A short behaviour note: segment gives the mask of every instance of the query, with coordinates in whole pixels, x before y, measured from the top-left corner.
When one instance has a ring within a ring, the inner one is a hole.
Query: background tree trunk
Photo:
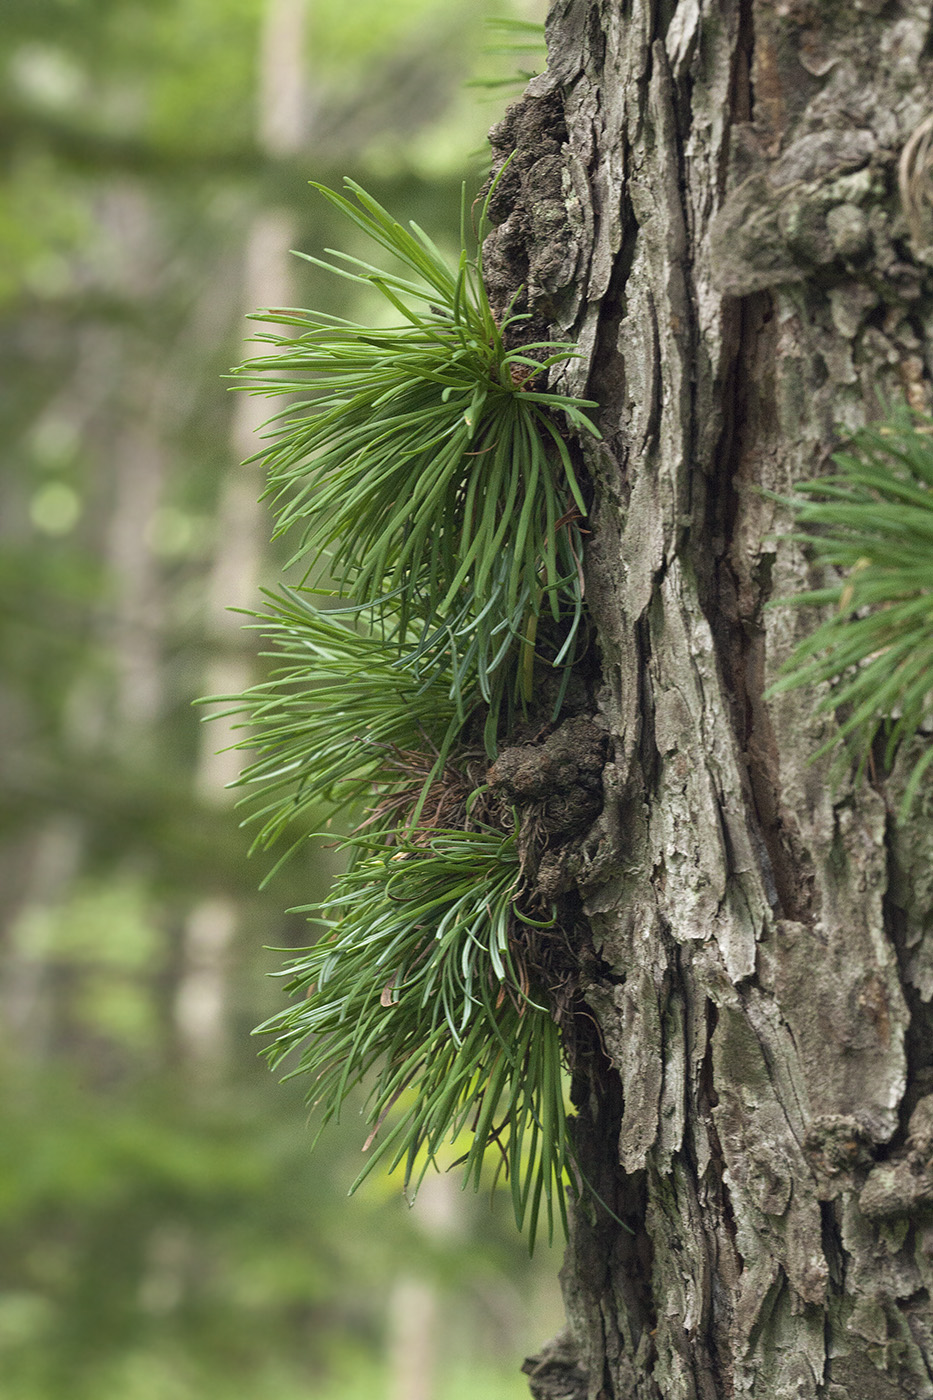
[[[261,474],[253,458],[265,424],[276,412],[282,401],[238,393],[232,417],[232,444],[239,469],[229,474],[220,497],[216,546],[207,591],[207,630],[217,649],[206,671],[206,694],[233,696],[244,692],[252,682],[253,662],[243,648],[243,613],[256,607],[268,519],[256,483]],[[229,1053],[224,1012],[228,964],[240,914],[234,898],[213,896],[199,901],[190,911],[184,929],[183,970],[175,998],[175,1018],[179,1038],[190,1065],[210,1083],[222,1069]],[[307,79],[304,53],[308,0],[265,0],[258,74],[257,133],[259,146],[268,156],[282,158],[297,154],[307,136]],[[243,304],[246,309],[288,306],[290,302],[290,250],[295,241],[295,220],[283,209],[274,207],[256,212],[250,225],[245,252]],[[195,783],[205,803],[228,802],[232,797],[230,789],[244,765],[242,752],[232,747],[240,737],[234,721],[218,718],[202,732]]]
[[[818,583],[787,531],[789,517],[757,487],[779,492],[823,471],[839,439],[897,398],[927,404],[933,289],[920,237],[911,241],[897,191],[897,156],[933,105],[928,0],[626,0],[557,0],[549,21],[549,67],[491,136],[498,156],[519,150],[499,189],[487,261],[494,298],[524,283],[535,318],[578,340],[583,356],[565,371],[567,388],[599,400],[604,443],[586,449],[595,495],[587,562],[588,598],[602,658],[600,707],[615,740],[603,815],[578,852],[579,886],[601,961],[585,970],[584,992],[609,1060],[575,1081],[578,1145],[588,1176],[631,1234],[589,1197],[575,1211],[563,1280],[571,1332],[527,1364],[536,1396],[870,1400],[932,1396],[933,1084],[930,797],[897,829],[899,771],[855,788],[807,760],[831,731],[808,692],[766,703],[761,696],[813,615],[764,604]]]

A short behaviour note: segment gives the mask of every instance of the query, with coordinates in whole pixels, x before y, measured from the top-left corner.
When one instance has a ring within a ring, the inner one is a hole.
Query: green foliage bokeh
[[[0,645],[0,836],[0,1102],[0,1372],[5,1400],[146,1400],[347,1399],[385,1389],[386,1296],[401,1268],[421,1270],[441,1291],[457,1289],[464,1318],[499,1341],[489,1295],[534,1285],[503,1208],[490,1223],[481,1208],[455,1240],[431,1241],[394,1190],[376,1182],[344,1213],[345,1183],[355,1175],[359,1138],[351,1122],[314,1156],[300,1095],[271,1081],[248,1031],[276,1006],[265,944],[292,947],[306,939],[303,920],[278,911],[323,895],[330,853],[311,850],[288,867],[269,898],[253,894],[265,867],[250,861],[230,809],[196,789],[199,715],[190,708],[217,645],[204,621],[221,486],[235,467],[223,373],[243,352],[243,240],[255,211],[281,204],[305,230],[311,205],[305,181],[348,169],[398,198],[429,228],[447,223],[458,206],[462,161],[495,114],[476,109],[461,87],[480,43],[483,7],[459,17],[438,1],[312,5],[307,57],[315,137],[299,158],[273,161],[256,140],[256,72],[261,0],[8,0],[0,29],[0,332],[4,354]],[[174,1019],[185,921],[192,906],[223,897],[236,901],[240,928],[225,973],[226,1052],[214,1078],[197,1083],[181,1054]],[[147,717],[120,708],[139,651],[158,671],[158,703]],[[158,500],[143,504],[129,475],[137,454],[152,451],[163,475]],[[124,593],[127,520],[144,556],[145,593],[133,606]],[[493,1361],[472,1393],[521,1395],[521,1380],[503,1383]],[[454,1327],[446,1397],[465,1393],[454,1362],[466,1334]]]

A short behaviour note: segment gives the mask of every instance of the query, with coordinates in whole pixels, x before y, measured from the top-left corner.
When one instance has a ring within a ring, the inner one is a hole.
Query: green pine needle
[[[405,1186],[414,1189],[442,1152],[465,1133],[470,1143],[462,1158],[466,1181],[478,1187],[487,1151],[508,1176],[516,1220],[533,1242],[542,1206],[550,1238],[556,1216],[565,1222],[564,1177],[568,1163],[559,1030],[546,1007],[547,988],[537,988],[520,952],[526,935],[543,926],[523,918],[519,905],[520,868],[517,835],[481,828],[477,830],[433,830],[400,838],[389,849],[377,836],[350,839],[355,859],[328,899],[312,911],[325,932],[288,970],[288,990],[303,999],[270,1019],[257,1033],[275,1036],[268,1055],[275,1066],[296,1049],[301,1055],[291,1074],[309,1074],[322,1125],[337,1117],[350,1090],[364,1080],[369,1084],[367,1164],[352,1189],[381,1161],[390,1169],[404,1163]]]
[[[933,717],[933,420],[905,411],[886,423],[865,428],[855,435],[848,450],[834,455],[838,473],[799,485],[801,495],[788,501],[803,529],[791,536],[810,548],[815,562],[845,572],[841,582],[782,602],[834,608],[833,614],[798,646],[782,668],[781,678],[768,690],[769,697],[799,686],[830,683],[832,688],[817,704],[817,713],[840,713],[838,733],[817,751],[821,755],[841,743],[844,753],[854,755],[861,776],[879,735],[884,738],[883,761],[889,767],[899,746]],[[933,758],[933,746],[914,765],[904,796],[901,811],[906,813]]]
[[[297,532],[295,557],[314,577],[332,579],[341,595],[360,604],[386,598],[397,619],[396,645],[424,650],[425,619],[437,619],[432,630],[445,641],[435,655],[459,679],[460,658],[467,652],[488,700],[493,675],[526,644],[530,621],[545,612],[572,634],[579,622],[582,596],[579,525],[586,508],[565,438],[567,431],[597,433],[584,411],[591,403],[545,392],[538,384],[545,370],[575,353],[573,345],[553,342],[507,348],[505,331],[521,317],[497,325],[486,297],[479,262],[463,251],[452,269],[417,225],[409,233],[358,185],[346,181],[357,202],[317,185],[323,196],[404,269],[406,277],[337,252],[341,264],[311,262],[381,293],[400,319],[390,328],[370,328],[312,311],[266,311],[260,318],[289,330],[257,337],[274,351],[241,367],[259,393],[300,396],[273,422],[273,441],[261,451],[279,518],[278,532]]]
[[[512,75],[505,77],[479,76],[468,81],[465,86],[493,90],[509,90],[518,93],[529,80],[547,66],[547,53],[545,27],[541,22],[495,17],[486,21],[487,29],[502,36],[498,42],[484,45],[481,52],[486,55],[512,58],[521,64]]]
[[[236,746],[259,755],[242,771],[238,784],[249,788],[250,821],[261,825],[253,847],[268,849],[294,822],[319,814],[324,803],[333,811],[366,808],[377,799],[413,785],[405,755],[426,750],[434,756],[419,784],[425,790],[443,766],[467,716],[451,701],[448,681],[439,674],[422,676],[393,662],[392,651],[382,634],[365,630],[354,613],[321,611],[300,591],[283,587],[278,595],[267,594],[266,610],[257,624],[276,647],[270,654],[277,664],[269,678],[240,696],[224,714],[237,716],[250,733]]]

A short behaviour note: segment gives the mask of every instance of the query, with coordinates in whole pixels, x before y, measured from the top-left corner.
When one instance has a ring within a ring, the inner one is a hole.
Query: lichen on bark
[[[492,135],[495,161],[517,152],[498,193],[485,260],[499,306],[519,289],[535,325],[576,338],[582,356],[561,369],[559,383],[599,402],[603,442],[583,445],[593,493],[586,561],[587,601],[598,637],[600,721],[611,742],[600,813],[561,865],[585,908],[593,941],[579,980],[602,1045],[573,1080],[578,1153],[595,1189],[576,1206],[563,1272],[570,1333],[528,1366],[533,1394],[605,1400],[792,1400],[933,1397],[933,1099],[933,929],[929,795],[897,826],[903,764],[858,786],[810,760],[833,724],[804,692],[763,699],[779,665],[812,622],[800,609],[767,605],[818,582],[772,493],[821,473],[842,437],[898,398],[930,407],[933,280],[899,203],[898,156],[933,108],[933,18],[928,0],[772,4],[765,0],[556,0],[548,20],[549,66]]]

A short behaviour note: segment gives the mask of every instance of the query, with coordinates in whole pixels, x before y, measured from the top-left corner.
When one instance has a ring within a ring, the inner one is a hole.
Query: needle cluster
[[[480,266],[463,250],[453,269],[421,229],[406,230],[357,185],[346,182],[356,201],[318,186],[324,196],[402,269],[395,273],[335,251],[336,263],[307,260],[379,293],[397,318],[393,325],[373,328],[311,311],[263,312],[263,321],[288,328],[256,337],[272,350],[242,367],[242,374],[261,376],[257,392],[290,398],[272,442],[257,455],[265,462],[280,535],[288,532],[297,540],[293,559],[313,582],[330,581],[341,596],[379,612],[401,664],[447,671],[451,693],[458,696],[474,683],[496,712],[510,678],[513,699],[530,696],[532,662],[542,611],[554,623],[551,659],[558,666],[570,658],[582,614],[580,521],[586,508],[566,440],[567,430],[596,432],[583,410],[591,404],[547,392],[541,385],[550,367],[573,353],[573,345],[549,342],[507,348],[505,332],[526,317],[514,316],[497,325],[484,290]],[[523,653],[523,666],[511,665],[516,649]]]
[[[398,836],[392,849],[375,837],[358,836],[349,843],[357,857],[328,900],[313,911],[323,935],[289,970],[288,990],[304,998],[261,1028],[274,1036],[270,1057],[275,1065],[295,1048],[301,1052],[294,1074],[311,1073],[323,1123],[335,1118],[350,1087],[370,1079],[368,1161],[358,1181],[381,1160],[391,1169],[404,1163],[405,1180],[414,1189],[444,1146],[464,1134],[470,1143],[462,1158],[468,1179],[478,1187],[486,1149],[492,1147],[510,1182],[515,1218],[533,1240],[543,1201],[550,1233],[556,1213],[563,1217],[562,1177],[567,1153],[559,1031],[547,1005],[536,1001],[515,935],[517,923],[533,929],[542,925],[521,914],[515,897],[520,873],[517,834],[481,827]]]
[[[905,411],[888,421],[857,432],[846,450],[835,454],[836,473],[800,485],[792,504],[800,529],[792,536],[807,546],[815,563],[833,571],[830,585],[783,601],[832,609],[828,618],[793,651],[770,695],[805,685],[824,685],[825,692],[817,703],[817,712],[835,714],[840,723],[819,754],[839,746],[843,757],[854,757],[861,775],[878,743],[880,762],[889,767],[900,745],[933,719],[933,421]],[[907,811],[933,758],[931,745],[913,765],[901,809]]]
[[[273,1065],[294,1052],[323,1123],[335,1119],[354,1085],[367,1085],[370,1133],[363,1177],[377,1161],[400,1166],[413,1188],[447,1143],[469,1141],[461,1161],[475,1186],[489,1151],[509,1178],[516,1219],[532,1240],[543,1209],[549,1231],[562,1218],[569,1149],[565,1128],[558,1009],[544,958],[533,954],[557,916],[529,895],[515,813],[484,791],[485,769],[514,722],[541,693],[543,674],[563,678],[549,688],[555,720],[582,634],[581,524],[586,503],[569,444],[574,434],[596,431],[586,414],[589,403],[547,392],[548,369],[575,352],[569,343],[515,344],[517,315],[498,324],[486,299],[479,251],[451,266],[415,224],[406,230],[360,187],[347,180],[348,195],[320,191],[390,262],[389,270],[339,252],[318,265],[381,294],[394,324],[371,328],[313,311],[263,311],[265,353],[241,369],[255,391],[287,399],[259,456],[265,462],[279,530],[293,538],[301,583],[268,596],[257,625],[272,641],[270,678],[234,701],[252,758],[240,780],[252,793],[258,845],[267,846],[324,801],[353,815],[360,826],[347,841],[350,865],[323,904],[307,911],[322,932],[284,974],[297,1000],[262,1026]]]

